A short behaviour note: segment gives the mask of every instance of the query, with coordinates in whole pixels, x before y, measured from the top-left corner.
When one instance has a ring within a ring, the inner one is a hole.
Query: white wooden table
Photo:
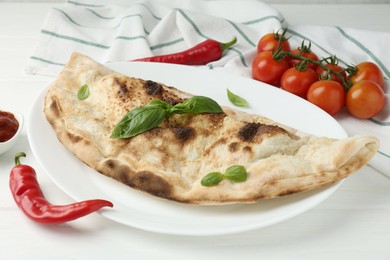
[[[8,188],[9,170],[13,167],[13,155],[19,151],[24,151],[30,155],[22,161],[36,168],[42,189],[51,202],[58,204],[73,202],[74,201],[58,188],[43,172],[31,152],[25,128],[22,137],[13,149],[0,157],[0,259],[143,259],[147,258],[174,259],[390,259],[390,178],[385,177],[369,167],[364,168],[347,179],[341,187],[329,199],[305,213],[284,222],[268,227],[239,234],[209,237],[188,237],[156,234],[125,226],[104,218],[98,214],[93,214],[66,224],[54,226],[47,226],[34,223],[25,217],[17,207]],[[54,4],[0,3],[0,106],[27,116],[36,96],[53,78],[24,74],[24,67],[34,49],[46,13]],[[295,5],[274,5],[291,24],[336,25],[371,30],[390,31],[390,5]]]

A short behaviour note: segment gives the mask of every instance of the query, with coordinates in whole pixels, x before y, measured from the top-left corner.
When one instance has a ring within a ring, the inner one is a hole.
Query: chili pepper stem
[[[222,52],[232,46],[237,42],[237,38],[235,35],[232,40],[228,42],[224,43],[219,43],[222,50]]]
[[[15,165],[16,166],[20,165],[21,164],[20,161],[20,157],[26,157],[26,154],[24,152],[20,152],[16,154],[14,159]]]

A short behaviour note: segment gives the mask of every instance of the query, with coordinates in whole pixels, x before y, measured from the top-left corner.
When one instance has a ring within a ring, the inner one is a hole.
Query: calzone
[[[121,118],[133,109],[145,106],[153,100],[160,100],[173,105],[183,102],[192,96],[171,86],[145,79],[134,78],[120,74],[79,53],[74,53],[56,80],[51,84],[45,98],[44,113],[60,142],[65,146],[80,160],[100,173],[110,177],[130,187],[161,198],[189,204],[214,205],[238,203],[252,203],[259,200],[280,197],[296,193],[320,188],[341,180],[365,165],[377,151],[379,143],[376,137],[359,135],[339,140],[305,134],[261,116],[237,111],[223,106],[223,113],[187,114],[176,114],[163,120],[157,127],[130,138],[111,138],[112,131]],[[247,170],[247,179],[242,182],[233,182],[226,179],[214,186],[210,187],[201,185],[201,179],[210,172],[223,172],[232,165],[241,165]],[[88,96],[82,100],[77,96],[80,89],[84,85],[88,86]]]

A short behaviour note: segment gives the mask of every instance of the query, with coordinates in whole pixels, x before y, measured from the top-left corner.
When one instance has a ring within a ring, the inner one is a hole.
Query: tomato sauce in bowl
[[[0,110],[0,143],[5,142],[11,139],[17,132],[19,128],[19,123],[15,116],[12,113]]]

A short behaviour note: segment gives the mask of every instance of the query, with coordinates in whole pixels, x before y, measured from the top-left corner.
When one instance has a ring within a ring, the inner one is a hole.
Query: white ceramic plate
[[[45,89],[34,103],[28,122],[28,134],[33,153],[46,172],[60,188],[76,200],[99,198],[111,200],[115,207],[101,210],[100,214],[112,220],[137,228],[149,231],[168,234],[200,236],[228,234],[246,231],[271,225],[291,218],[317,205],[327,198],[340,186],[341,182],[323,189],[295,195],[279,199],[267,200],[248,205],[244,204],[221,206],[191,206],[170,201],[166,201],[132,189],[100,174],[85,165],[71,154],[58,140],[43,113]],[[117,71],[132,76],[162,82],[193,94],[209,96],[217,101],[222,105],[232,106],[227,98],[226,92],[227,88],[249,101],[250,107],[244,110],[269,117],[279,122],[316,135],[343,138],[347,136],[341,126],[329,115],[304,100],[279,89],[251,79],[202,68],[154,63],[114,63],[107,65]]]

